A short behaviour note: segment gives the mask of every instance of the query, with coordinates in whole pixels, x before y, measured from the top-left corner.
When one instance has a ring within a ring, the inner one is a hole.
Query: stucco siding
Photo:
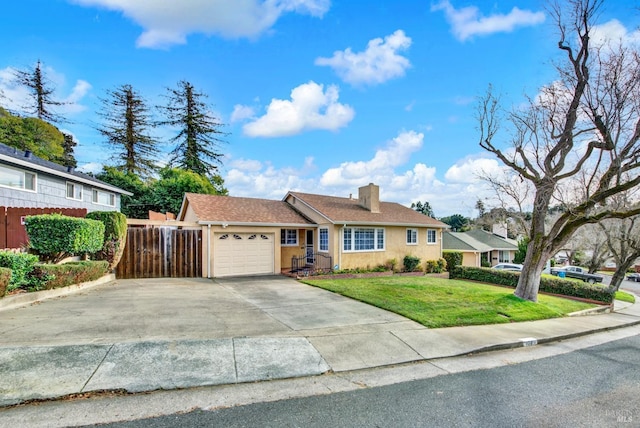
[[[407,227],[385,226],[387,227],[377,227],[385,229],[385,249],[373,251],[341,251],[340,246],[342,242],[342,227],[336,227],[333,236],[336,237],[336,245],[332,247],[338,256],[333,258],[341,269],[366,268],[374,268],[379,265],[385,264],[392,259],[396,259],[396,266],[402,267],[404,256],[411,255],[420,258],[422,268],[427,260],[436,260],[440,258],[442,254],[441,245],[441,232],[437,229],[437,241],[433,244],[426,244],[427,228],[414,228],[418,230],[418,243],[414,245],[407,244]]]

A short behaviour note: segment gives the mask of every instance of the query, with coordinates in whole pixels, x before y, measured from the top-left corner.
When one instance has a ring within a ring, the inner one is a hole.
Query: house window
[[[66,196],[68,199],[81,200],[83,199],[83,187],[82,185],[78,185],[70,182],[67,182],[66,187]]]
[[[499,250],[499,262],[502,263],[507,263],[511,262],[510,257],[510,252],[508,251]]]
[[[437,231],[433,229],[428,229],[427,232],[427,244],[433,244],[437,243]]]
[[[36,174],[29,172],[4,166],[0,166],[0,186],[23,190],[35,192],[36,190]]]
[[[345,228],[343,235],[343,247],[344,251],[377,251],[384,250],[385,246],[385,230],[381,228]]]
[[[297,229],[281,229],[281,245],[284,246],[297,246],[298,244],[298,233]]]
[[[326,252],[328,252],[329,248],[329,238],[328,229],[326,228],[320,228],[319,231],[319,251]]]
[[[96,204],[110,206],[115,206],[115,195],[112,193],[101,191],[93,188],[92,198],[92,202]]]
[[[406,241],[407,245],[416,245],[418,242],[417,237],[418,239],[418,233],[417,229],[407,229],[406,232]]]

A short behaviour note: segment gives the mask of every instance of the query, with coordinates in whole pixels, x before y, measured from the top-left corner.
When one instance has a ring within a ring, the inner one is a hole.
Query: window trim
[[[328,227],[320,227],[318,231],[318,251],[321,252],[329,252],[329,231]],[[322,249],[322,241],[323,243],[322,237],[322,233],[326,231],[326,249]]]
[[[114,193],[105,191],[96,188],[92,188],[92,198],[91,200],[93,204],[99,205],[103,206],[116,207],[116,196]],[[99,202],[99,197],[96,197],[96,195],[104,194],[109,195],[109,200],[113,199],[113,204],[104,204]]]
[[[510,259],[509,261],[510,255],[510,251],[508,250],[498,250],[498,257],[499,263],[509,263],[513,264],[513,263]],[[506,259],[502,259],[501,255],[506,255]]]
[[[426,231],[427,237],[427,245],[434,245],[438,244],[438,242],[437,229],[427,229],[427,233]],[[430,232],[433,232],[434,239],[432,242],[429,237]]]
[[[78,201],[83,201],[84,191],[84,187],[82,184],[78,185],[78,184],[67,180],[66,185],[66,199]],[[74,196],[69,197],[68,186],[73,186],[73,192],[72,192]],[[80,188],[80,197],[78,198],[75,197],[76,193],[76,189]]]
[[[418,229],[414,228],[407,228],[406,231],[406,245],[418,245],[418,235],[419,237]],[[411,241],[410,242],[409,236],[409,232],[413,233],[412,234],[411,238],[415,238]]]
[[[343,228],[342,239],[342,252],[347,253],[377,252],[386,251],[386,229],[381,227],[370,227],[354,226],[352,227],[347,227]],[[356,229],[367,230],[374,230],[373,242],[374,248],[372,249],[356,249]],[[346,243],[345,239],[347,235],[346,231],[349,231],[349,249],[346,249],[345,243]],[[382,247],[379,246],[380,233],[382,236]]]
[[[298,230],[299,229],[283,228],[281,230],[281,237],[280,242],[281,246],[289,247],[298,246],[299,241]],[[292,230],[295,234],[295,243],[287,243],[288,238],[287,236],[287,232],[291,232]]]
[[[33,189],[22,187],[12,186],[8,185],[0,184],[0,187],[5,188],[33,193],[37,193],[37,184],[38,177],[37,173],[18,168],[16,168],[6,165],[0,165],[0,167],[15,171],[22,173],[23,177],[23,181],[26,186],[26,174],[29,174],[33,176]]]

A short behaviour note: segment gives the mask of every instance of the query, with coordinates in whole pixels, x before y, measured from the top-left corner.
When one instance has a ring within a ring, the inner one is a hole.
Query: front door
[[[309,264],[314,264],[314,230],[307,230],[306,233],[306,263]]]

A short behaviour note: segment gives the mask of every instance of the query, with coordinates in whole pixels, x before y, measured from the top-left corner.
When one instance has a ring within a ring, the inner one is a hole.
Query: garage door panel
[[[214,276],[232,276],[266,274],[270,274],[274,273],[274,234],[232,233],[227,234],[215,234],[214,259]]]

